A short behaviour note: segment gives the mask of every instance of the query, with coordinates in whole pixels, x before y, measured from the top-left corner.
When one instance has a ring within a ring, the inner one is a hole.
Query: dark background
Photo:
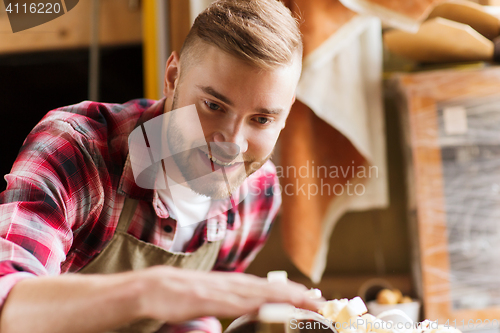
[[[74,104],[88,99],[88,48],[66,51],[56,51],[22,54],[12,54],[0,56],[0,173],[0,192],[5,189],[6,183],[3,176],[9,172],[20,148],[25,138],[30,131],[47,112],[58,107]],[[99,101],[115,103],[122,103],[135,98],[143,97],[142,45],[131,45],[133,46],[109,47],[100,50],[100,82]]]

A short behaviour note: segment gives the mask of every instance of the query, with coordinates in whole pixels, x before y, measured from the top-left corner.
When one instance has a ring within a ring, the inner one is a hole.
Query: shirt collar
[[[220,223],[228,227],[226,228],[230,230],[239,228],[240,224],[240,220],[236,218],[238,210],[238,206],[240,194],[237,190],[230,199],[212,200],[208,215],[211,217],[204,221],[212,223]],[[153,207],[158,217],[165,219],[170,216],[167,205],[160,198],[156,190],[153,190],[153,196],[152,201]],[[246,182],[241,186],[246,186]]]

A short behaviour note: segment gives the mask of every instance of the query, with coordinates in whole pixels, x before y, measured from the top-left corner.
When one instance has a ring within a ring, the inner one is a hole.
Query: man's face
[[[202,127],[206,148],[193,148],[200,147],[199,138],[195,139],[190,129],[190,120],[177,113],[170,120],[168,138],[170,149],[184,152],[174,155],[175,163],[190,186],[195,192],[217,199],[226,197],[240,185],[246,177],[260,168],[270,157],[280,133],[283,128],[291,106],[294,100],[294,93],[300,68],[297,64],[269,70],[264,70],[252,66],[210,45],[204,44],[203,48],[194,48],[204,52],[203,56],[188,67],[179,81],[180,63],[175,54],[171,56],[167,65],[165,84],[166,106],[172,101],[170,111],[194,104]],[[223,171],[212,174],[202,182],[190,181],[208,174],[207,170]]]

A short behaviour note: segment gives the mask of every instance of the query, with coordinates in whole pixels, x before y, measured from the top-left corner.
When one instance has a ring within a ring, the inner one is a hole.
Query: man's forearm
[[[45,332],[56,333],[61,332],[84,333],[109,331],[142,318],[150,318],[173,324],[205,316],[227,317],[236,317],[257,311],[264,303],[287,303],[306,309],[315,310],[319,309],[319,301],[307,298],[305,286],[294,283],[270,283],[265,279],[241,273],[205,272],[186,270],[165,266],[157,266],[143,270],[126,273],[103,275],[63,275],[55,277],[41,277],[22,280],[15,285],[8,296],[0,317],[0,329],[1,333]]]
[[[141,304],[142,282],[132,273],[104,275],[64,275],[53,277],[42,277],[23,280],[16,284],[9,294],[0,315],[0,329],[1,333],[44,332],[72,332],[76,333],[103,332],[119,327],[140,318],[141,312]]]

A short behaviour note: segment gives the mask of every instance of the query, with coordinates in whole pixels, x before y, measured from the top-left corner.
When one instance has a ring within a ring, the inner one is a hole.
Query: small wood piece
[[[340,0],[345,6],[359,13],[377,16],[382,19],[383,22],[392,27],[398,28],[407,31],[416,31],[420,23],[425,20],[435,4],[441,1],[439,0],[406,0],[402,1],[388,0]]]
[[[392,290],[388,289],[383,289],[385,290],[381,290],[377,296],[377,302],[380,304],[389,304],[387,305],[397,304],[399,300],[399,295],[394,293]]]
[[[424,22],[421,26],[418,32],[414,34],[396,30],[389,31],[384,34],[384,41],[389,50],[394,53],[416,61],[434,63],[442,62],[491,60],[493,59],[494,47],[492,42],[467,25],[442,18],[437,17]]]
[[[478,4],[463,0],[451,0],[437,4],[429,15],[429,19],[436,17],[439,17],[447,19],[471,26],[475,30],[487,38],[491,40],[500,34],[500,20],[496,17],[486,12],[482,6]]]

